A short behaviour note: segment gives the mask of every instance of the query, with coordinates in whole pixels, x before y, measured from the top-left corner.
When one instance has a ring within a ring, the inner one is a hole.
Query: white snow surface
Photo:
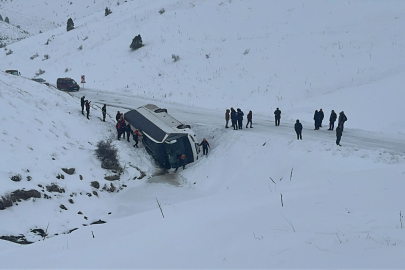
[[[97,268],[115,269],[134,268],[279,268],[404,268],[405,236],[405,200],[403,192],[405,188],[405,112],[403,87],[405,80],[405,33],[403,29],[405,6],[404,1],[323,1],[161,0],[113,1],[106,0],[34,1],[0,1],[0,14],[11,10],[23,29],[29,29],[32,36],[0,49],[0,70],[18,69],[23,76],[13,76],[0,71],[0,109],[1,115],[0,150],[0,199],[17,190],[39,190],[42,198],[18,202],[0,212],[0,237],[24,235],[33,244],[23,245],[0,240],[0,268],[42,269]],[[138,150],[125,140],[116,141],[115,114],[152,103],[165,108],[180,121],[191,125],[200,139],[206,137],[211,146],[209,154],[176,173],[162,173],[140,143]],[[110,139],[117,148],[120,162],[125,169],[119,181],[108,181],[103,178],[113,172],[103,169],[95,153],[97,142]],[[225,129],[224,112],[231,107],[253,112],[253,128],[239,130]],[[340,147],[335,144],[335,132],[326,130],[331,109],[345,112],[348,118]],[[57,77],[70,77],[80,82],[81,75],[86,75],[86,85],[77,92],[63,92],[54,88]],[[313,131],[313,112],[321,107],[326,114],[320,131]],[[84,94],[92,103],[89,120],[81,114],[80,99]],[[297,142],[293,126],[297,118],[304,124],[303,140]],[[137,34],[142,36],[144,46],[133,52],[128,46]],[[46,72],[39,76],[50,82],[50,87],[30,80],[40,70]],[[282,110],[281,126],[275,128],[273,113],[277,106]],[[45,187],[54,183],[64,189],[64,193],[49,192]],[[107,122],[101,121],[101,104],[107,104]],[[74,19],[75,29],[66,33],[66,19]],[[118,189],[114,193],[103,191],[101,187],[112,184]],[[30,230],[43,229],[48,235],[44,239]],[[43,20],[49,28],[43,28],[29,19]],[[74,175],[67,175],[61,168],[75,168]],[[21,181],[15,182],[9,178],[21,174]],[[90,185],[97,180],[101,186],[98,190]],[[105,7],[111,8],[112,14],[104,16]],[[100,219],[106,224],[89,225]],[[180,56],[175,63],[171,55]],[[55,178],[62,173],[65,179]]]

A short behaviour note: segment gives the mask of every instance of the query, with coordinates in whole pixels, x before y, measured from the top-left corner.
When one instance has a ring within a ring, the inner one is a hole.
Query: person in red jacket
[[[186,159],[185,154],[178,154],[177,159],[178,162],[176,167],[175,172],[177,171],[180,166],[182,166],[184,171],[186,163]]]
[[[87,115],[87,119],[89,119],[90,107],[90,103],[92,102],[87,100],[86,99],[85,104]]]
[[[142,136],[139,132],[138,128],[137,130],[136,128],[133,133],[133,139],[135,143],[133,147],[139,148],[138,147],[138,139],[141,135]]]
[[[122,134],[121,133],[121,124],[119,120],[116,125],[117,133],[117,138],[119,141]]]

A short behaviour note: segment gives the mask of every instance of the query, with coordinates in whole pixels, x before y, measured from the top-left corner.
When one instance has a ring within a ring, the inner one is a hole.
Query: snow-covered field
[[[0,237],[23,235],[34,244],[20,245],[7,241],[0,241],[0,268],[386,268],[404,268],[402,256],[405,250],[403,215],[405,210],[404,187],[405,125],[402,87],[405,76],[405,34],[403,30],[405,5],[402,1],[174,1],[110,1],[106,0],[30,1],[0,1],[0,15],[5,14],[33,36],[0,49],[0,70],[18,69],[23,76],[14,76],[0,72],[1,149],[0,170],[0,199],[19,189],[40,191],[41,198],[26,200],[0,211]],[[200,138],[207,138],[211,146],[209,155],[176,174],[161,174],[143,147],[135,149],[125,140],[115,141],[115,113],[151,103],[167,108],[178,120],[190,124]],[[98,141],[112,139],[124,170],[119,181],[107,181],[103,177],[113,173],[101,168],[95,151]],[[70,77],[80,82],[80,75],[86,75],[86,84],[79,92],[70,94],[30,81],[39,70],[46,71],[40,76],[55,86],[57,77]],[[224,112],[231,107],[253,112],[253,129],[225,129]],[[335,145],[335,132],[326,130],[331,109],[337,112],[344,110],[348,118],[340,147]],[[313,112],[321,107],[325,111],[324,129],[313,131]],[[81,114],[79,98],[84,95],[93,102],[89,120]],[[296,118],[304,124],[303,140],[297,142],[293,128]],[[135,51],[129,49],[132,38],[140,33],[145,46]],[[281,127],[274,127],[273,112],[277,106],[282,110]],[[100,121],[101,106],[106,103],[108,114],[106,123]],[[64,193],[49,192],[45,187],[54,184],[64,189]],[[71,16],[76,28],[66,33],[66,21]],[[43,229],[49,235],[44,239],[30,230]],[[73,175],[65,174],[61,168],[76,168]],[[113,193],[101,188],[112,184],[116,189]],[[21,174],[21,181],[15,182],[9,178]],[[93,181],[100,182],[100,189],[90,186]],[[104,16],[105,7],[111,8],[112,14]],[[105,224],[89,225],[101,219]],[[172,55],[179,56],[179,61],[173,61]]]

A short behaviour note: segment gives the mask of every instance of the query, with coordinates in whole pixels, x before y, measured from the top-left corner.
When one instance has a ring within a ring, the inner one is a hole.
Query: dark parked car
[[[33,78],[32,80],[39,83],[44,84],[48,86],[49,86],[49,84],[45,79],[41,78]]]
[[[58,78],[57,81],[57,88],[60,90],[74,90],[78,91],[80,88],[80,87],[76,82],[75,80],[65,77],[67,78]]]

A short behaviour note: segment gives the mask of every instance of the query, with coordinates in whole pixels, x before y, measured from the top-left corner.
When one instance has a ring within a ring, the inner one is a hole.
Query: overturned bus
[[[181,154],[185,154],[186,158],[186,164],[191,163],[197,160],[200,153],[200,149],[196,135],[191,129],[189,125],[185,125],[180,122],[167,113],[167,110],[158,107],[152,104],[139,107],[135,110],[130,110],[124,114],[124,119],[134,128],[142,132],[142,141],[147,151],[161,167],[168,169],[177,167],[177,157]]]

